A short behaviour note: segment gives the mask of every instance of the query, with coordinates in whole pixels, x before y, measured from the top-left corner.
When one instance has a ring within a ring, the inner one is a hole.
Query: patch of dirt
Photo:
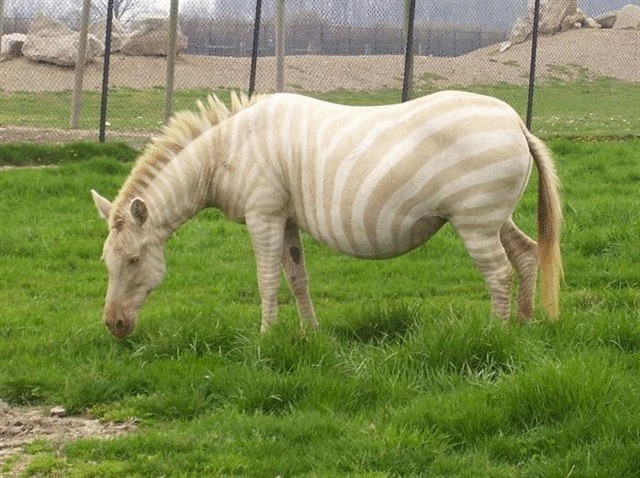
[[[64,443],[84,438],[101,438],[106,439],[132,432],[135,428],[135,424],[131,423],[115,424],[82,417],[66,416],[64,410],[59,407],[52,408],[49,414],[38,408],[13,407],[0,400],[0,476],[17,476],[28,466],[28,455],[24,455],[24,447],[37,440],[43,440],[56,446],[60,446]],[[12,461],[8,471],[1,471],[8,461]]]
[[[67,129],[27,126],[0,125],[0,143],[5,142],[17,143],[18,142],[24,142],[54,144],[62,144],[77,141],[98,141],[98,130]],[[146,131],[107,131],[106,136],[106,140],[124,142],[136,148],[140,149],[149,142],[152,136],[157,133]]]

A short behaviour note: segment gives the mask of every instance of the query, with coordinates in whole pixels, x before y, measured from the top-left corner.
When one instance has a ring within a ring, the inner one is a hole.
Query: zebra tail
[[[537,217],[541,299],[544,310],[551,318],[556,319],[559,313],[559,294],[560,282],[563,277],[563,270],[560,246],[560,239],[562,219],[562,208],[559,190],[560,183],[552,157],[546,145],[529,131],[523,124],[522,128],[528,143],[531,154],[538,170],[538,200]]]

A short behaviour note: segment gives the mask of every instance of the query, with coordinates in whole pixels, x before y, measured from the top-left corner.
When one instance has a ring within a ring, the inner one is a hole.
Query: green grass
[[[0,124],[43,126],[69,128],[72,91],[35,93],[23,92],[8,93],[0,91]],[[145,90],[137,90],[129,88],[111,88],[109,94],[107,109],[107,119],[112,129],[125,130],[157,130],[162,126],[164,115],[164,89],[156,88]],[[101,93],[96,91],[84,91],[79,128],[97,129],[99,125]],[[226,101],[229,97],[229,90],[214,90],[197,89],[193,90],[178,90],[174,98],[174,110],[192,109],[198,99],[204,99],[213,92]]]
[[[54,168],[0,171],[0,399],[19,405],[63,405],[73,413],[86,413],[105,420],[139,420],[136,432],[107,441],[84,439],[58,447],[39,442],[27,448],[33,459],[23,474],[30,476],[323,476],[634,477],[640,474],[640,252],[639,141],[582,142],[559,139],[550,141],[562,179],[566,219],[563,246],[566,273],[560,322],[549,323],[540,312],[533,324],[505,326],[489,318],[489,300],[482,281],[455,235],[446,227],[423,248],[391,261],[362,261],[337,255],[308,237],[304,238],[313,296],[322,328],[316,333],[300,334],[294,303],[284,284],[280,292],[280,324],[266,336],[259,335],[259,299],[250,242],[245,228],[225,220],[214,210],[205,211],[179,229],[167,245],[168,277],[142,309],[137,330],[123,342],[110,337],[100,320],[107,273],[99,259],[106,230],[87,192],[91,187],[112,198],[132,166],[113,154],[112,146],[70,145],[83,160],[76,161],[52,147],[50,156],[63,160]],[[517,223],[531,235],[535,229],[535,179],[514,214]]]
[[[64,162],[83,161],[100,156],[107,156],[120,161],[133,161],[139,154],[136,150],[125,144],[111,142],[104,144],[85,142],[72,143],[53,146],[35,143],[0,143],[0,166],[47,166],[59,164]]]
[[[559,77],[555,80],[539,83],[535,93],[532,130],[543,137],[590,137],[594,136],[619,137],[637,137],[640,130],[640,116],[635,105],[640,104],[640,89],[637,84],[606,78],[589,81],[578,72],[568,81],[561,79],[576,68],[571,66],[554,68]],[[48,126],[68,128],[70,112],[71,92],[44,93],[8,93],[0,91],[0,124]],[[125,88],[115,88],[110,91],[108,107],[109,128],[116,130],[158,130],[162,123],[164,103],[164,90],[160,88],[145,90],[136,90]],[[334,102],[358,105],[370,105],[396,103],[401,99],[401,92],[395,88],[368,92],[340,90],[323,93],[307,92],[307,94]],[[527,87],[503,83],[489,85],[479,85],[461,88],[497,97],[509,103],[524,117],[526,113]],[[81,128],[98,129],[101,97],[99,92],[88,91],[84,94]],[[196,101],[214,93],[226,100],[229,96],[229,90],[220,89],[214,90],[176,90],[174,110],[193,108]],[[434,92],[441,88],[433,82],[441,78],[436,75],[425,75],[416,81],[415,97]]]

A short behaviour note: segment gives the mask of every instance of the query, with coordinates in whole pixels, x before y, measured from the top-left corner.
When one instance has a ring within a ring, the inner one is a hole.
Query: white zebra
[[[246,224],[254,247],[262,307],[261,330],[266,330],[276,319],[281,265],[296,300],[302,323],[317,327],[316,315],[311,301],[299,229],[342,253],[364,258],[390,258],[422,245],[448,221],[455,229],[486,282],[491,297],[492,313],[504,319],[509,319],[513,264],[519,279],[518,316],[522,320],[532,316],[538,263],[540,261],[542,305],[550,317],[557,317],[561,264],[560,247],[561,207],[555,166],[544,144],[527,130],[515,110],[493,97],[448,90],[397,105],[370,107],[343,106],[293,94],[276,94],[251,101],[233,94],[231,110],[213,96],[205,105],[199,103],[199,112],[180,112],[142,154],[113,204],[92,190],[96,207],[109,226],[103,257],[110,275],[103,318],[111,333],[122,338],[133,330],[138,309],[165,275],[164,244],[173,231],[203,208],[217,207],[231,219]],[[533,162],[538,168],[538,244],[518,229],[510,218],[529,178]]]

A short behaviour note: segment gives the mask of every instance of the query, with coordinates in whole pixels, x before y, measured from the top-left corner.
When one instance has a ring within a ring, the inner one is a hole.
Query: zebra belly
[[[350,256],[367,259],[382,259],[396,257],[405,253],[423,244],[428,240],[446,223],[446,219],[433,214],[412,218],[405,218],[402,224],[395,224],[386,236],[378,240],[356,232],[353,224],[344,224],[341,235],[329,234],[316,227],[306,224],[302,221],[298,221],[298,226],[317,240],[337,251]]]

